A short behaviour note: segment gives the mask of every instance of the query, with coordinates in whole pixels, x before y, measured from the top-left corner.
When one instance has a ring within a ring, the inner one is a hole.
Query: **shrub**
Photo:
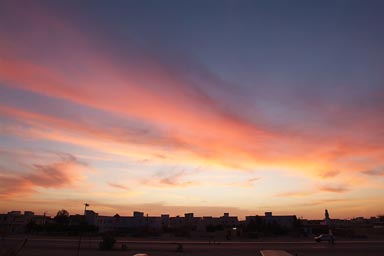
[[[103,241],[100,242],[99,247],[102,250],[112,250],[116,241],[114,237],[112,235],[108,234],[104,234],[102,237]]]

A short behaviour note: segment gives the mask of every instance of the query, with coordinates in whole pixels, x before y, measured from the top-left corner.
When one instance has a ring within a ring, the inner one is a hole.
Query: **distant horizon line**
[[[97,216],[110,217],[114,217],[116,214],[120,217],[135,217],[135,213],[139,213],[141,217],[158,217],[167,216],[167,215],[171,218],[175,218],[179,217],[182,218],[186,218],[188,214],[193,214],[189,217],[198,218],[205,218],[209,217],[213,218],[230,217],[236,217],[239,221],[244,220],[248,217],[255,217],[253,216],[265,217],[269,215],[271,217],[279,217],[290,216],[290,217],[294,216],[300,220],[323,220],[326,218],[315,219],[317,218],[306,218],[300,217],[296,214],[287,214],[273,215],[273,212],[270,211],[264,212],[264,215],[254,214],[256,215],[245,215],[243,219],[238,216],[232,215],[228,212],[224,212],[223,215],[219,216],[208,215],[196,216],[194,212],[185,212],[184,215],[179,214],[173,215],[166,213],[162,213],[159,215],[150,215],[142,211],[134,210],[131,215],[121,215],[117,213],[109,215],[99,215]],[[29,210],[11,210],[11,211],[0,213],[1,215],[6,214],[18,213],[21,215],[26,215],[26,213],[31,213],[37,216],[53,217],[56,215],[46,215],[44,211],[43,214],[37,214],[33,211]],[[360,216],[349,218],[329,218],[335,220],[351,220],[363,218],[364,219],[378,218],[384,215],[377,214],[379,215],[372,215],[368,217]],[[75,213],[68,216],[77,216],[75,215],[85,216],[85,211],[95,212],[93,213],[100,214],[92,209],[88,210],[89,209],[84,210],[83,214]],[[57,210],[59,211],[63,209]]]

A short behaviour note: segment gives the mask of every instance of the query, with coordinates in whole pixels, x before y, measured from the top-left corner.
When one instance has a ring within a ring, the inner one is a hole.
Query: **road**
[[[237,255],[246,256],[259,256],[261,250],[284,250],[294,255],[303,256],[355,256],[359,255],[364,256],[377,256],[384,255],[384,241],[338,241],[333,245],[326,243],[318,243],[311,241],[285,241],[249,242],[229,241],[213,243],[210,244],[206,241],[173,241],[135,240],[126,240],[122,239],[118,240],[113,251],[102,251],[98,250],[99,239],[81,239],[80,248],[78,252],[79,239],[67,238],[48,238],[30,237],[22,247],[24,238],[6,238],[0,242],[0,255],[2,256],[11,250],[15,251],[19,249],[18,256],[42,256],[47,255],[62,256],[66,255],[81,256],[88,256],[92,255],[101,256],[117,255],[122,256],[128,255],[130,256],[136,253],[147,253],[151,256],[206,256],[210,255],[221,256]],[[178,245],[182,243],[183,252],[177,252]],[[123,243],[127,246],[126,250],[121,249]]]

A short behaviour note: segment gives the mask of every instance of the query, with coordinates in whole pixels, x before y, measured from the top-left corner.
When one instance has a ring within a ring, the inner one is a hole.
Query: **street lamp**
[[[87,203],[84,203],[84,208],[85,206],[84,211],[84,215],[86,215],[86,211],[87,207],[91,206]]]

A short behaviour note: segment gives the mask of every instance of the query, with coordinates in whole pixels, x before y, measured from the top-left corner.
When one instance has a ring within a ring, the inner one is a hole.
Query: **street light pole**
[[[88,206],[91,206],[87,203],[84,203],[84,208],[85,206],[84,211],[84,215],[86,215],[86,210]]]

